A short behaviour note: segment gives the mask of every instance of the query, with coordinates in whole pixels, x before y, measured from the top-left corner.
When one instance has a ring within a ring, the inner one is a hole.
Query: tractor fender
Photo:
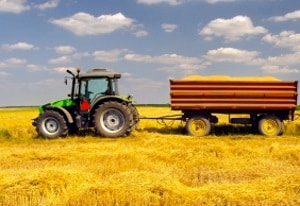
[[[112,101],[116,101],[121,103],[123,102],[127,104],[131,103],[130,102],[130,101],[120,97],[111,95],[112,96],[108,95],[107,96],[103,96],[96,99],[93,104],[91,109],[91,113],[92,113],[99,107],[97,106],[103,103],[103,102]]]
[[[61,107],[56,107],[52,109],[57,110],[60,112],[62,112],[67,119],[68,123],[73,123],[74,122],[73,118],[69,112],[69,110],[68,112],[65,108]]]

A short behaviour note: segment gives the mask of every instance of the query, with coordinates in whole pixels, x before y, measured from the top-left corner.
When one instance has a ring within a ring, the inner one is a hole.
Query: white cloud
[[[166,3],[170,5],[177,5],[181,4],[185,2],[185,0],[137,0],[138,3],[149,5],[164,3]]]
[[[281,22],[286,21],[296,20],[300,19],[300,10],[297,10],[286,14],[282,16],[276,16],[269,18],[269,20],[277,22]]]
[[[148,32],[144,30],[136,30],[138,31],[133,31],[133,35],[135,35],[137,37],[143,37],[148,35]]]
[[[125,49],[113,49],[115,50],[106,51],[102,50],[96,51],[93,53],[94,58],[96,61],[111,62],[116,62],[121,60],[122,58],[122,56],[121,55],[129,51]]]
[[[81,12],[75,14],[72,16],[60,19],[49,20],[51,23],[70,31],[76,35],[80,36],[89,35],[95,35],[111,33],[117,30],[124,29],[130,29],[134,30],[133,33],[137,32],[134,28],[141,28],[135,24],[133,19],[126,17],[121,13],[119,13],[112,15],[102,15],[98,17],[85,13]]]
[[[11,74],[3,71],[0,71],[0,76],[7,76]]]
[[[268,57],[264,59],[259,57],[259,52],[255,51],[251,51],[243,50],[232,48],[219,48],[219,49],[207,51],[209,52],[203,57],[213,62],[227,62],[243,64],[248,65],[252,65],[257,66],[261,68],[263,72],[268,73],[297,73],[300,71],[295,68],[291,69],[290,67],[294,67],[300,63],[300,52],[285,55]]]
[[[208,51],[206,55],[204,57],[214,62],[228,62],[241,63],[252,64],[259,54],[257,51],[251,51],[243,50],[232,48],[218,48],[220,49],[212,50]]]
[[[54,49],[57,54],[69,54],[75,52],[76,50],[74,47],[66,45],[62,46],[58,46],[54,48]]]
[[[166,24],[162,24],[162,29],[166,32],[172,32],[176,29],[177,29],[178,26],[175,24],[168,24],[164,23]]]
[[[265,59],[265,64],[268,65],[285,66],[295,65],[300,64],[300,52],[294,52],[296,53],[292,53],[278,56],[272,56]]]
[[[38,48],[31,44],[24,42],[17,42],[19,43],[11,44],[3,44],[1,47],[1,49],[10,51],[15,50],[29,50],[38,49]]]
[[[266,66],[262,66],[262,70],[266,73],[272,73],[270,74],[279,73],[299,73],[300,71],[297,69],[292,69],[285,67],[276,66],[272,65],[264,65]]]
[[[223,18],[216,19],[210,22],[200,31],[199,30],[199,35],[205,36],[206,40],[210,40],[214,37],[212,36],[222,37],[227,41],[235,41],[239,40],[243,37],[246,36],[262,34],[266,33],[268,31],[263,27],[259,26],[255,27],[252,22],[252,21],[249,17],[245,16],[236,16],[230,19],[221,19]]]
[[[238,0],[204,0],[208,3],[213,4],[223,2],[229,2],[240,1]]]
[[[180,55],[174,54],[165,54],[158,56],[143,55],[131,53],[132,54],[126,54],[124,57],[125,59],[129,61],[133,61],[149,63],[171,64],[196,64],[200,62],[199,58],[193,57],[185,57]]]
[[[125,73],[122,73],[122,77],[131,77],[132,75],[132,73],[127,72],[123,72]]]
[[[33,72],[36,71],[45,71],[48,69],[44,66],[42,66],[33,64],[29,64],[25,66],[29,69],[28,70]]]
[[[71,62],[71,57],[67,56],[62,56],[57,58],[51,59],[47,62],[50,64],[67,64]]]
[[[87,52],[79,52],[75,53],[71,55],[73,59],[77,59],[78,60],[84,57],[88,57],[91,55]]]
[[[44,10],[48,9],[55,8],[57,7],[60,1],[61,0],[48,0],[50,1],[46,1],[45,3],[35,5],[34,7],[40,10]]]
[[[0,12],[16,13],[20,13],[24,11],[29,10],[30,8],[27,4],[27,0],[0,0]]]
[[[130,54],[126,54],[124,57],[125,60],[130,61],[159,64],[166,65],[166,66],[160,68],[160,70],[166,71],[177,70],[179,70],[178,69],[187,71],[190,70],[195,70],[204,68],[208,66],[209,64],[210,63],[205,60],[200,58],[194,57],[187,57],[176,54],[165,54],[157,56],[144,55],[131,53]]]
[[[0,68],[12,68],[24,65],[25,63],[26,65],[27,60],[25,59],[14,58],[10,58],[3,61],[0,61]]]
[[[69,70],[73,72],[74,73],[76,73],[77,68],[73,67],[58,67],[51,69],[55,72],[60,73],[66,73],[67,70]]]
[[[269,43],[273,44],[277,47],[289,48],[294,51],[300,51],[300,34],[293,31],[283,31],[278,35],[274,35],[268,34],[264,36],[262,40]]]

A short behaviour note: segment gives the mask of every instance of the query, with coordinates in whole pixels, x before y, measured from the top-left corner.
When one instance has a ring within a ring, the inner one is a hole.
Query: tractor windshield
[[[105,78],[83,78],[81,79],[80,88],[80,98],[83,99],[88,99],[92,104],[96,98],[100,96],[109,95],[115,95],[117,91],[115,82],[113,79]]]

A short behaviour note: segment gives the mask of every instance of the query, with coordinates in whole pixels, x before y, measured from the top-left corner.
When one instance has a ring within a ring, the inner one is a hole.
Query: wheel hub
[[[110,110],[103,115],[103,119],[101,120],[101,124],[103,124],[105,129],[110,132],[117,132],[122,129],[122,128],[124,124],[124,120],[125,121],[123,116],[119,111],[115,110]]]
[[[58,131],[59,127],[59,123],[54,119],[50,118],[52,119],[46,119],[44,123],[44,126],[47,132],[48,131],[50,133],[54,133]]]

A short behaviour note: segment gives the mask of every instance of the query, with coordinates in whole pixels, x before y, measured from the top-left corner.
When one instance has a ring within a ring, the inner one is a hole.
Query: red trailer
[[[181,80],[170,80],[170,97],[172,110],[181,110],[183,114],[182,118],[186,121],[186,126],[187,132],[191,135],[200,136],[204,136],[210,133],[212,123],[218,123],[218,118],[214,115],[219,113],[226,114],[245,114],[249,117],[235,118],[230,118],[230,123],[246,124],[250,124],[262,134],[269,136],[276,136],[282,134],[282,122],[285,120],[293,120],[295,111],[297,106],[297,91],[298,81],[286,81],[262,80],[258,81],[252,80],[223,80],[219,81],[215,80],[197,80],[183,79]]]

